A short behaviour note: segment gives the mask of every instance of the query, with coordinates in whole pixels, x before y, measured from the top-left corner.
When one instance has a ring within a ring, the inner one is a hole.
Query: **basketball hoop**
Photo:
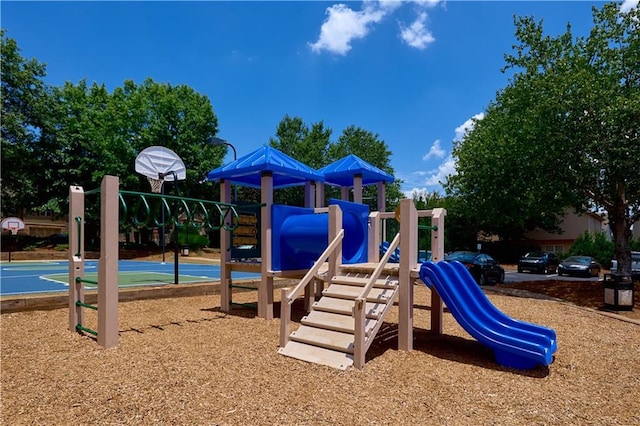
[[[24,222],[20,218],[14,217],[8,217],[2,221],[1,225],[2,229],[10,231],[12,235],[17,235],[18,231],[19,231],[25,228]]]
[[[151,191],[154,193],[161,193],[164,180],[165,179],[152,178],[154,177],[147,176],[147,178],[151,186]]]

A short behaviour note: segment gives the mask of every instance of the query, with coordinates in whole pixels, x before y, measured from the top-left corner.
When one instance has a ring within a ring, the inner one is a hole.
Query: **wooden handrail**
[[[308,271],[297,286],[288,294],[287,304],[291,305],[295,299],[299,296],[304,288],[316,275],[320,268],[326,260],[338,246],[341,243],[344,236],[344,230],[340,230],[340,231],[314,264]]]
[[[366,299],[366,297],[373,287],[374,284],[381,274],[384,268],[387,264],[391,256],[395,249],[399,246],[400,238],[400,233],[397,233],[394,239],[378,264],[376,268],[372,274],[367,284],[360,293],[358,297],[360,299]]]

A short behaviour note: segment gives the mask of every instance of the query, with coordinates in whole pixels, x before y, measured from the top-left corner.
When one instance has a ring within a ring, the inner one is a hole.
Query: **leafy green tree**
[[[22,215],[21,209],[29,209],[37,205],[37,187],[35,183],[40,167],[31,154],[34,145],[37,141],[42,128],[46,125],[49,98],[48,89],[43,80],[46,75],[46,66],[35,59],[25,59],[20,54],[20,50],[15,40],[7,37],[4,30],[0,30],[1,42],[0,46],[1,56],[1,90],[2,104],[1,115],[2,119],[1,134],[2,163],[1,174],[1,194],[3,215],[14,214]]]
[[[328,152],[328,160],[327,164],[337,161],[347,155],[352,154],[388,173],[394,176],[394,170],[391,164],[391,151],[385,141],[379,139],[379,135],[358,127],[352,125],[345,128],[335,144],[330,145]],[[387,206],[387,210],[395,209],[399,205],[400,199],[404,198],[400,190],[400,181],[396,181],[391,184],[387,184],[386,192]],[[368,200],[372,209],[377,209],[377,204],[375,200],[376,189],[374,186],[364,187],[363,196],[366,203]]]
[[[330,141],[332,130],[325,127],[322,121],[312,124],[311,128],[299,117],[291,117],[286,114],[277,127],[275,137],[270,138],[269,144],[273,147],[312,168],[317,169],[327,164],[327,151]],[[275,202],[289,205],[302,206],[304,202],[304,190],[301,186],[278,190],[274,196]]]
[[[322,121],[312,124],[310,129],[303,121],[300,117],[291,117],[286,115],[278,125],[275,137],[270,138],[269,144],[275,148],[292,157],[312,168],[317,169],[327,164],[327,151],[330,141],[332,130],[325,127]]]
[[[67,211],[68,185],[80,185],[88,189],[98,187],[104,175],[109,174],[120,176],[122,189],[150,192],[145,178],[135,172],[135,157],[147,146],[160,145],[171,149],[184,160],[187,170],[186,180],[179,183],[180,194],[196,197],[207,197],[208,188],[198,183],[208,171],[220,165],[225,148],[206,145],[205,139],[216,132],[217,120],[207,97],[198,94],[189,87],[158,83],[150,79],[140,85],[128,80],[110,95],[105,87],[96,83],[88,86],[84,80],[76,84],[69,83],[53,89],[54,105],[52,109],[52,121],[56,124],[43,131],[33,149],[35,156],[42,165],[39,198],[47,208],[59,212]]]
[[[563,209],[571,205],[578,211],[603,209],[607,212],[615,243],[615,252],[623,271],[631,272],[629,245],[632,224],[640,219],[640,176],[637,172],[640,156],[640,15],[637,8],[621,14],[619,4],[611,3],[593,11],[594,26],[587,37],[574,37],[568,25],[566,32],[556,37],[544,36],[542,23],[528,17],[515,19],[517,44],[512,54],[506,56],[506,68],[515,71],[509,84],[489,106],[483,119],[454,147],[453,154],[457,160],[457,173],[446,184],[447,193],[464,201],[467,216],[476,216],[480,229],[511,238],[537,226],[551,231],[557,230]]]

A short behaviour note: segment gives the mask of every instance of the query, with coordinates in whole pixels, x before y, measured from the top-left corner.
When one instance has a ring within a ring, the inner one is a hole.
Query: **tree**
[[[269,144],[273,147],[312,168],[318,169],[327,164],[327,151],[330,143],[331,129],[325,128],[322,121],[312,124],[311,128],[299,117],[291,117],[286,114],[277,127],[275,137],[270,138]],[[281,189],[275,196],[275,202],[297,206],[304,206],[304,190],[300,187]]]
[[[454,147],[453,154],[457,160],[457,174],[446,183],[447,192],[464,200],[468,214],[475,210],[482,230],[492,231],[503,236],[515,236],[536,226],[549,230],[556,230],[564,208],[571,206],[578,210],[606,210],[615,242],[615,251],[623,273],[630,273],[631,263],[629,244],[632,224],[640,219],[640,175],[636,172],[640,159],[640,15],[637,8],[621,14],[619,4],[613,3],[593,9],[594,26],[587,37],[574,37],[568,24],[566,32],[556,37],[544,36],[542,23],[527,17],[515,19],[517,43],[513,53],[506,56],[506,68],[515,71],[508,85],[489,106],[483,119]]]
[[[35,179],[40,169],[30,153],[47,119],[48,89],[43,80],[46,75],[46,66],[34,59],[28,60],[22,57],[16,41],[5,36],[5,30],[0,30],[1,42],[0,48],[2,61],[1,84],[2,110],[1,142],[2,152],[1,191],[3,214],[19,214],[21,208],[30,208],[37,204]]]
[[[98,187],[105,174],[120,176],[121,188],[136,191],[149,192],[149,185],[144,178],[135,172],[134,164],[137,154],[148,146],[161,145],[173,150],[184,160],[187,170],[186,181],[179,184],[181,194],[196,197],[206,197],[207,188],[198,183],[208,171],[220,165],[225,148],[206,145],[205,139],[216,132],[217,120],[207,97],[198,94],[189,87],[158,83],[148,78],[141,86],[129,81],[109,95],[105,86],[94,83],[89,87],[84,80],[77,84],[67,83],[60,87],[53,88],[52,95],[55,101],[51,111],[51,126],[45,127],[33,148],[33,154],[40,164],[39,195],[43,207],[61,213],[66,211],[69,185],[80,185],[89,190]]]
[[[277,127],[276,136],[270,139],[270,145],[297,160],[315,169],[319,169],[348,155],[353,154],[381,169],[393,175],[394,171],[390,164],[391,152],[385,142],[378,139],[378,135],[353,125],[346,128],[335,143],[330,142],[332,130],[324,127],[323,121],[312,124],[311,128],[299,117],[291,117],[286,114]],[[291,188],[279,191],[275,196],[276,202],[293,205],[303,205],[304,195],[301,188]],[[391,207],[395,207],[402,198],[399,181],[387,186],[386,197]],[[376,189],[372,187],[365,187],[363,197],[373,210],[378,207],[374,199]],[[327,187],[324,194],[329,197],[339,197],[339,193],[335,188]]]
[[[390,158],[392,153],[385,141],[379,139],[379,135],[353,125],[350,125],[345,129],[336,142],[329,147],[328,154],[328,164],[338,160],[349,154],[353,154],[382,170],[394,176],[394,170],[391,164]],[[394,183],[388,184],[386,190],[387,210],[393,209],[399,205],[400,199],[404,198],[400,190],[400,181],[395,181]],[[377,208],[377,203],[373,200],[376,190],[374,186],[364,187],[363,199],[372,201],[369,201],[371,208]]]

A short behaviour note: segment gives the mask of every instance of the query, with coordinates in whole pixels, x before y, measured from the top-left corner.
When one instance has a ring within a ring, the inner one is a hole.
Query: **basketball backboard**
[[[2,229],[11,231],[12,235],[16,235],[19,230],[24,230],[25,226],[24,222],[19,218],[15,217],[9,217],[2,220],[1,225]]]
[[[149,178],[156,179],[162,179],[165,181],[174,181],[174,172],[176,180],[184,180],[186,177],[186,168],[184,163],[180,157],[173,151],[163,146],[152,146],[146,148],[137,155],[135,162],[135,171]]]

